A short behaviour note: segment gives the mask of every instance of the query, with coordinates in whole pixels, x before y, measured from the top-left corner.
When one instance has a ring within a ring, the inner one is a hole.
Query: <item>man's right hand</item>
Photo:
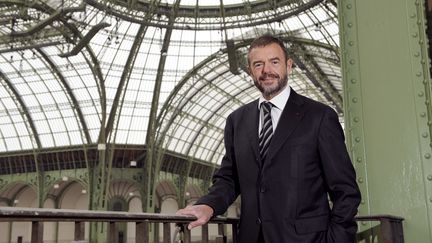
[[[213,215],[214,211],[210,206],[204,205],[190,205],[192,206],[187,206],[186,208],[178,210],[176,214],[181,215],[185,215],[194,216],[198,219],[194,221],[190,223],[189,222],[188,229],[190,230],[195,227],[203,225],[207,223]]]

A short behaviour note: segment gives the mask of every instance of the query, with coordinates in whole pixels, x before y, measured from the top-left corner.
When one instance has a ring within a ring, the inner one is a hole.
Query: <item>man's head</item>
[[[255,86],[260,90],[264,97],[268,100],[272,98],[278,94],[286,87],[288,79],[288,75],[291,71],[292,67],[292,61],[288,56],[287,51],[282,41],[270,35],[264,35],[255,39],[251,44],[248,53],[249,72],[254,81]]]

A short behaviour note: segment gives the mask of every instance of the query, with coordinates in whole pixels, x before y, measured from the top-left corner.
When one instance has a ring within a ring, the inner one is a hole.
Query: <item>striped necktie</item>
[[[261,110],[263,111],[264,117],[262,127],[259,136],[259,145],[261,160],[264,161],[266,155],[273,135],[273,127],[272,123],[271,114],[272,103],[268,102],[263,102],[261,105]]]

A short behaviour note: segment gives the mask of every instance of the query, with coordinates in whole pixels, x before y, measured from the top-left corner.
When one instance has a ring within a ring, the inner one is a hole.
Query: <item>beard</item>
[[[253,80],[255,85],[263,95],[265,97],[272,97],[277,94],[286,87],[288,81],[288,77],[287,74],[283,75],[282,78],[277,74],[265,74],[258,77],[258,79],[254,78]],[[269,86],[262,85],[262,82],[267,78],[272,78],[277,79],[277,83]]]

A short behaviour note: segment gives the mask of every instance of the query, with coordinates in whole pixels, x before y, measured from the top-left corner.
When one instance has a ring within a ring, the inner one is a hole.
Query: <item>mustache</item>
[[[269,78],[279,79],[281,77],[277,74],[270,73],[268,74],[264,74],[259,77],[259,81],[260,79],[261,81],[266,79]]]

